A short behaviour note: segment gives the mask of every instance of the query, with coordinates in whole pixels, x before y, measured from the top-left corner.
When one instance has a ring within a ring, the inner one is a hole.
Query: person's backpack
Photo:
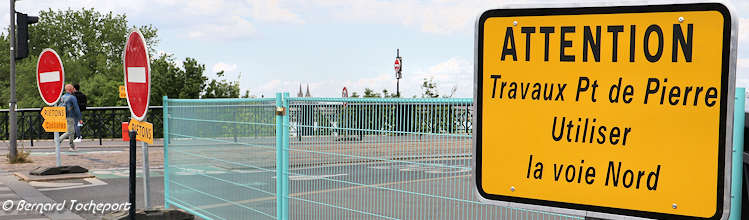
[[[76,96],[78,104],[80,111],[82,111],[86,110],[87,106],[87,100],[86,95],[80,92],[75,92],[74,95]]]

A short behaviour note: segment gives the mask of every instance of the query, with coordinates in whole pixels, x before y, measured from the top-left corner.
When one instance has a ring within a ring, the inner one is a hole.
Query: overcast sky
[[[269,97],[280,91],[287,91],[295,95],[300,85],[309,86],[313,96],[339,97],[343,87],[360,93],[367,87],[379,91],[383,89],[396,90],[393,66],[396,48],[400,48],[404,61],[404,77],[401,81],[401,90],[404,97],[420,94],[420,84],[423,78],[433,77],[438,83],[441,94],[447,94],[456,87],[455,97],[472,97],[474,20],[482,11],[511,3],[534,2],[526,0],[477,0],[287,0],[137,0],[115,1],[75,0],[26,0],[17,2],[17,10],[33,15],[44,9],[91,8],[104,12],[110,11],[127,14],[130,25],[152,24],[158,28],[160,41],[157,51],[174,54],[180,60],[192,56],[206,65],[208,77],[215,77],[215,71],[226,70],[228,79],[239,79],[242,92],[249,90],[252,95]],[[740,22],[737,86],[749,87],[749,51],[746,46],[749,42],[749,1],[733,0]],[[0,4],[2,22],[6,27],[9,20],[8,3]]]

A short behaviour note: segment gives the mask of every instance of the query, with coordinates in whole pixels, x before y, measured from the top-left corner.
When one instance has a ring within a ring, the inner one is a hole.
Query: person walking
[[[65,93],[62,97],[61,101],[61,105],[65,107],[66,111],[67,128],[67,132],[62,135],[59,139],[60,144],[65,138],[69,138],[70,151],[77,151],[74,141],[77,124],[81,119],[81,115],[77,100],[73,93],[75,92],[75,88],[70,84],[65,84]]]
[[[75,90],[73,94],[76,97],[78,106],[80,110],[82,116],[82,112],[86,110],[87,106],[87,98],[85,94],[81,92],[80,91],[80,85],[76,83],[77,84],[73,84],[73,86]],[[81,118],[76,124],[76,127],[75,138],[74,142],[81,142],[82,138],[82,134],[81,130],[83,125],[82,117]]]

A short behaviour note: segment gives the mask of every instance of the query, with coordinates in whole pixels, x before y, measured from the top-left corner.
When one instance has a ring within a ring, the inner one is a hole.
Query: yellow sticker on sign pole
[[[478,21],[476,40],[476,114],[474,119],[475,183],[481,197],[489,202],[497,201],[526,204],[536,207],[584,210],[589,212],[663,219],[679,218],[718,219],[725,217],[730,187],[726,166],[732,134],[729,129],[732,116],[735,64],[736,21],[726,7],[719,3],[695,3],[697,4],[537,9],[498,9],[484,12]]]
[[[127,98],[127,96],[126,87],[124,86],[119,86],[119,98]]]
[[[153,126],[152,124],[147,122],[143,122],[133,119],[131,119],[128,125],[129,130],[135,130],[136,132],[136,140],[145,142],[149,144],[153,144]]]
[[[47,132],[67,132],[67,127],[66,114],[65,107],[43,107],[40,113],[44,120],[42,124],[43,129]]]

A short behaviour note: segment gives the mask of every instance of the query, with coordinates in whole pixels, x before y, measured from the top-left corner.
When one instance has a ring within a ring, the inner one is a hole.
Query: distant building
[[[297,92],[297,97],[312,97],[309,89],[309,84],[308,84],[306,89],[306,93],[303,93],[301,84],[300,83],[298,94]]]

